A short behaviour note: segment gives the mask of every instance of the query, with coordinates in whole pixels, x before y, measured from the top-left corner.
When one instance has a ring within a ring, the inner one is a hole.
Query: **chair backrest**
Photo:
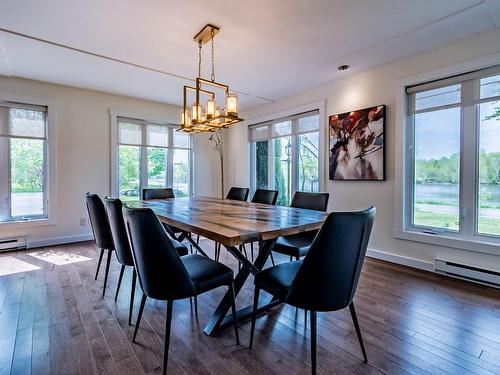
[[[131,245],[136,270],[142,290],[149,297],[161,300],[173,300],[193,296],[196,291],[195,286],[163,226],[154,212],[148,208],[130,208],[125,204],[123,210]]]
[[[258,203],[273,205],[275,205],[277,201],[278,196],[278,192],[277,190],[257,189],[256,190],[252,198],[251,202]]]
[[[375,207],[359,212],[336,212],[330,213],[314,240],[293,282],[285,301],[297,307],[315,311],[333,311],[347,307],[351,303],[355,293],[363,264],[376,212]]]
[[[144,188],[141,195],[142,199],[143,200],[158,199],[162,199],[175,198],[175,195],[172,188]]]
[[[290,207],[300,208],[314,210],[326,212],[328,207],[329,193],[317,193],[303,192],[297,191],[292,198],[291,202]]]
[[[115,249],[109,223],[103,203],[99,196],[94,193],[86,193],[86,204],[94,237],[98,248],[103,249],[113,250]]]
[[[226,197],[226,199],[242,201],[247,201],[248,196],[249,192],[249,188],[231,187]]]
[[[128,266],[132,266],[134,265],[128,237],[124,221],[122,210],[123,204],[120,199],[105,197],[104,202],[113,239],[115,246],[116,254],[117,258],[120,263]]]

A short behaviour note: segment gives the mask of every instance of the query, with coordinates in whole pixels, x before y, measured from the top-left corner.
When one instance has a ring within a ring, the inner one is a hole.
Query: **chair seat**
[[[278,238],[274,247],[273,251],[291,256],[295,258],[305,256],[309,250],[311,244],[314,237],[308,233],[301,233],[297,234]]]
[[[187,247],[180,242],[170,237],[170,239],[173,245],[179,256],[184,256],[188,254],[188,250]]]
[[[198,294],[211,290],[220,286],[229,285],[233,279],[233,271],[228,267],[207,257],[196,254],[190,254],[192,255],[183,256],[181,259],[189,275],[196,287]]]
[[[259,272],[255,276],[254,282],[257,287],[266,291],[281,300],[285,300],[292,283],[299,269],[302,264],[302,260],[282,263]]]

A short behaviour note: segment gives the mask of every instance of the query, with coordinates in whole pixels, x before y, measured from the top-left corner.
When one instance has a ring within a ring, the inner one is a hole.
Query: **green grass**
[[[453,230],[458,230],[458,218],[456,215],[443,213],[434,213],[426,211],[418,211],[416,210],[414,214],[414,223],[417,225],[421,225],[440,228],[445,228]],[[500,235],[500,218],[479,217],[478,228],[479,233],[496,235]]]

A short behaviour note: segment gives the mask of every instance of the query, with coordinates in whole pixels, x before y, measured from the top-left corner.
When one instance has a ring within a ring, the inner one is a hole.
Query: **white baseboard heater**
[[[0,252],[18,250],[27,248],[27,244],[26,237],[14,237],[12,238],[0,238]]]
[[[468,265],[454,261],[436,258],[435,259],[434,266],[435,272],[481,284],[497,288],[500,288],[500,271],[496,270],[483,268],[481,267]]]

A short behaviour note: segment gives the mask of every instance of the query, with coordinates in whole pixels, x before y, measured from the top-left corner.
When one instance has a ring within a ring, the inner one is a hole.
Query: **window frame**
[[[298,167],[299,151],[298,149],[299,145],[298,138],[300,134],[318,133],[318,174],[319,191],[325,191],[327,173],[326,169],[328,165],[325,161],[324,155],[327,148],[326,143],[328,139],[327,130],[325,126],[325,109],[326,101],[322,100],[317,102],[308,104],[298,107],[288,109],[281,112],[262,116],[247,121],[248,125],[248,135],[250,150],[250,159],[249,163],[250,179],[250,188],[253,193],[256,189],[256,170],[254,141],[251,138],[251,126],[259,124],[270,123],[274,124],[290,120],[292,123],[292,130],[291,134],[286,136],[291,138],[292,142],[292,150],[291,155],[292,163],[295,167],[291,167],[291,177],[290,196],[292,197],[297,190],[299,174]],[[318,131],[298,133],[294,127],[298,128],[299,114],[316,111],[318,111]],[[274,189],[275,182],[274,167],[274,157],[268,157],[268,189]],[[269,139],[262,139],[268,141],[268,155],[274,155],[274,139],[279,138],[269,135]]]
[[[10,102],[21,105],[37,107],[46,107],[46,133],[44,150],[45,154],[44,169],[45,167],[44,182],[44,191],[45,211],[43,215],[33,217],[28,219],[5,221],[0,221],[0,229],[13,230],[21,228],[57,225],[57,127],[57,110],[60,104],[59,101],[45,98],[14,95],[9,93],[0,91],[0,101]],[[10,172],[9,179],[7,183],[10,187]],[[25,138],[29,139],[29,137],[15,137],[18,138]],[[9,159],[7,156],[7,163],[10,163]],[[5,147],[6,153],[10,152]],[[9,204],[9,210],[11,210],[11,205]],[[7,139],[5,136],[0,138]]]
[[[479,102],[492,101],[492,98],[484,99],[477,101],[473,104],[466,102],[461,105],[460,144],[460,157],[459,212],[461,224],[458,232],[448,231],[437,231],[430,227],[412,225],[413,186],[414,170],[413,131],[412,116],[409,116],[409,98],[405,88],[427,82],[442,80],[442,86],[448,85],[459,75],[474,75],[477,71],[490,68],[500,65],[500,52],[492,55],[407,78],[398,81],[395,92],[396,96],[396,144],[395,167],[396,174],[395,191],[395,218],[393,236],[396,238],[496,255],[500,254],[500,236],[481,234],[477,233],[477,220],[478,204],[477,197],[479,166],[479,131],[480,127],[479,112]],[[465,92],[472,92],[479,89],[479,80],[463,80]],[[477,87],[465,87],[476,83]],[[476,126],[465,126],[472,122]],[[475,182],[469,185],[470,178]]]
[[[189,151],[189,187],[188,196],[193,196],[194,189],[193,184],[194,179],[193,176],[194,154],[193,147],[194,141],[192,135],[188,135],[189,143],[189,147],[174,147],[173,138],[173,134],[179,127],[179,126],[166,121],[164,117],[130,113],[118,112],[110,110],[111,124],[111,182],[110,190],[112,195],[118,197],[119,195],[119,158],[118,153],[120,144],[118,139],[119,135],[118,131],[120,119],[127,119],[141,126],[141,145],[132,145],[140,148],[140,187],[145,189],[148,185],[148,174],[141,161],[147,160],[147,154],[148,148],[163,148],[167,150],[167,163],[166,167],[167,181],[166,187],[173,187],[173,151],[177,149]],[[148,146],[146,141],[147,135],[146,127],[149,126],[160,126],[168,128],[167,146]]]

